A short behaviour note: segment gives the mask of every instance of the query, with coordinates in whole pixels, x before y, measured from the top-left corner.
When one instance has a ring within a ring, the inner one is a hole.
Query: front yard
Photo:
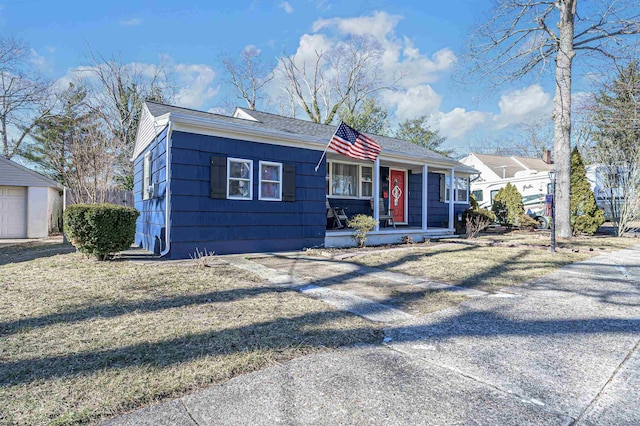
[[[60,244],[30,245],[0,249],[0,424],[71,424],[96,422],[161,400],[177,397],[228,379],[309,353],[359,343],[380,343],[383,338],[382,327],[291,290],[271,284],[214,257],[205,268],[201,262],[95,262]],[[610,238],[560,241],[561,252],[551,255],[537,234],[485,236],[478,239],[400,246],[393,249],[341,252],[343,259],[329,259],[338,269],[275,257],[257,262],[287,270],[296,269],[314,280],[314,284],[352,293],[396,307],[416,316],[462,302],[465,297],[403,285],[392,285],[339,268],[369,266],[441,282],[490,291],[531,280],[564,265],[602,252],[632,245],[640,240]]]
[[[382,335],[375,325],[295,292],[260,283],[253,275],[220,263],[212,267],[198,267],[195,263],[146,265],[129,262],[96,262],[76,253],[54,255],[53,248],[32,246],[28,249],[0,248],[0,424],[68,424],[92,422],[161,400],[182,395],[191,391],[312,352],[362,342],[366,343],[381,342]],[[31,254],[39,249],[45,257],[29,260]],[[6,263],[8,250],[15,262]]]

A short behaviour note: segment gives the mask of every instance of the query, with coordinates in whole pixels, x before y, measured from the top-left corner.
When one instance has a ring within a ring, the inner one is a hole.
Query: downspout
[[[172,122],[170,118],[167,130],[166,155],[166,167],[165,200],[166,204],[165,209],[165,249],[161,251],[160,256],[164,256],[168,254],[170,250],[170,226],[171,198],[170,182],[171,178],[171,162],[172,152],[171,148]]]

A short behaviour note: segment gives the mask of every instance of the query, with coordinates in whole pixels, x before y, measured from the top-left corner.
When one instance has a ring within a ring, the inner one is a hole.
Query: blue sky
[[[249,45],[257,46],[266,60],[285,54],[305,55],[305,51],[335,42],[349,32],[370,34],[379,40],[388,58],[384,71],[406,67],[411,70],[411,77],[396,94],[387,93],[382,98],[397,120],[428,115],[432,126],[449,138],[447,144],[463,153],[481,138],[494,137],[517,128],[523,121],[550,116],[554,88],[549,80],[502,86],[492,91],[454,82],[463,47],[476,20],[481,20],[493,3],[488,0],[461,0],[450,2],[424,0],[398,1],[269,0],[265,1],[129,1],[113,0],[104,2],[0,0],[0,30],[3,35],[14,35],[30,45],[32,62],[50,79],[70,78],[76,68],[88,64],[87,53],[91,50],[107,57],[116,55],[125,63],[153,65],[164,61],[180,85],[176,104],[203,110],[218,111],[230,101],[245,107],[241,100],[233,101],[219,57],[222,52],[236,54]]]

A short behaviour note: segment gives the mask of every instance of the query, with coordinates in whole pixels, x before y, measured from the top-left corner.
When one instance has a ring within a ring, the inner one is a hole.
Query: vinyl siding
[[[323,244],[326,225],[325,196],[325,167],[323,163],[316,173],[314,168],[321,154],[317,151],[180,132],[172,133],[171,205],[171,235],[170,258],[189,258],[196,250],[214,252],[218,254],[294,250]],[[253,200],[214,199],[210,197],[211,187],[210,161],[212,156],[225,156],[253,161]],[[259,160],[296,165],[296,183],[295,202],[258,200]]]

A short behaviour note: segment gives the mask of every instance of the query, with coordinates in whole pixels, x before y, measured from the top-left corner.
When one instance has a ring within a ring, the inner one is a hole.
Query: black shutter
[[[290,202],[295,201],[296,185],[296,181],[295,164],[283,164],[283,201],[288,201]]]
[[[443,174],[438,175],[440,176],[440,202],[444,202],[443,203],[446,201],[446,194],[445,196],[446,188],[446,176]]]
[[[211,195],[210,193],[211,198],[222,199],[226,199],[227,171],[227,158],[222,156],[211,156]]]

